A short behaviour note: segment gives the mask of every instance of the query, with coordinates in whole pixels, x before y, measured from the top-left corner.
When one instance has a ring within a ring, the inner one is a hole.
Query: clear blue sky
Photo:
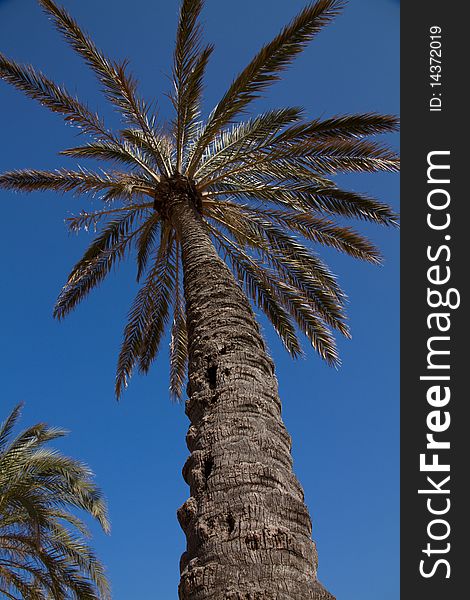
[[[136,377],[119,405],[113,398],[114,371],[125,316],[135,289],[133,266],[122,268],[62,324],[52,320],[52,306],[68,272],[90,240],[90,234],[68,235],[62,220],[87,205],[84,199],[49,194],[22,195],[0,192],[3,229],[0,238],[2,278],[1,311],[1,418],[19,401],[25,401],[24,424],[44,420],[72,431],[60,448],[90,463],[108,497],[113,528],[111,538],[97,532],[94,544],[108,568],[116,600],[177,599],[178,563],[185,542],[174,513],[188,495],[180,472],[187,455],[184,439],[188,423],[182,406],[169,403],[166,354],[164,350],[148,377]],[[328,368],[310,351],[307,360],[292,363],[265,322],[264,330],[277,367],[286,424],[292,436],[296,472],[305,489],[319,552],[319,577],[340,600],[394,600],[399,596],[398,359],[398,231],[361,226],[384,249],[385,265],[379,268],[328,252],[327,257],[350,298],[349,314],[354,340],[339,342],[344,366],[338,371]],[[396,0],[351,0],[344,14],[318,37],[257,108],[302,104],[311,118],[356,111],[398,112],[399,4]],[[62,0],[64,4],[93,35],[97,44],[115,57],[128,57],[147,97],[158,99],[162,118],[168,118],[169,69],[177,11],[177,1],[116,0]],[[218,100],[236,72],[304,5],[303,0],[240,0],[236,3],[207,0],[205,18],[207,39],[216,43],[206,95],[208,109]],[[62,41],[33,0],[0,0],[0,50],[23,62],[31,62],[96,106],[103,106],[92,76]],[[0,171],[17,168],[51,168],[75,164],[56,153],[77,143],[76,131],[64,125],[59,118],[2,83],[0,87]],[[378,196],[398,208],[398,176],[386,174],[343,177],[342,185]]]

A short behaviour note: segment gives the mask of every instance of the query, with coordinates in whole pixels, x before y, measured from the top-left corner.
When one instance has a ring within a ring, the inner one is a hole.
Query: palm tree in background
[[[187,538],[187,549],[181,560],[180,600],[268,598],[304,600],[332,598],[316,579],[317,559],[311,536],[311,523],[300,486],[292,472],[289,437],[283,424],[274,371],[249,300],[265,313],[292,357],[302,354],[299,330],[328,364],[339,364],[333,330],[349,337],[344,310],[345,296],[333,275],[308,242],[329,246],[361,260],[380,263],[380,253],[369,240],[342,222],[353,218],[383,225],[396,225],[396,217],[388,206],[368,196],[338,188],[330,176],[344,172],[397,171],[398,159],[390,149],[365,137],[397,129],[396,118],[372,113],[307,120],[299,107],[274,109],[240,121],[252,101],[274,82],[321,28],[330,22],[344,6],[341,0],[321,0],[309,5],[252,59],[205,120],[200,116],[204,74],[214,47],[204,44],[199,19],[204,0],[182,0],[174,54],[172,102],[175,116],[171,124],[159,123],[151,106],[139,96],[135,79],[128,72],[127,63],[109,60],[64,9],[49,0],[38,0],[62,34],[95,73],[107,99],[123,118],[123,129],[110,131],[100,116],[40,72],[0,55],[0,77],[80,128],[88,143],[62,151],[67,157],[99,159],[117,166],[98,172],[82,168],[52,171],[22,170],[0,174],[0,187],[22,191],[50,190],[102,196],[103,208],[68,219],[70,230],[101,228],[97,236],[73,269],[56,303],[54,315],[62,319],[132,251],[137,260],[137,278],[142,284],[129,313],[117,366],[116,393],[119,398],[135,368],[146,373],[155,359],[167,326],[171,329],[170,360],[170,392],[180,399],[187,378],[186,412],[191,422],[186,440],[191,454],[182,472],[192,494],[177,514]]]
[[[49,442],[65,435],[65,431],[41,423],[30,427],[13,438],[12,431],[19,417],[21,407],[17,406],[0,427],[0,595],[11,600],[43,600],[47,599],[62,600],[70,599],[93,600],[110,598],[109,589],[103,567],[84,538],[89,535],[83,521],[77,517],[75,509],[80,509],[97,519],[104,531],[109,532],[106,506],[99,490],[92,482],[92,473],[85,465],[44,446]]]

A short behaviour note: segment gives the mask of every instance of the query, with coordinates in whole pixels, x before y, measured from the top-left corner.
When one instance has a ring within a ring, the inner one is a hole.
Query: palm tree
[[[170,363],[170,392],[179,399],[188,378],[186,412],[191,422],[186,441],[191,454],[182,471],[191,495],[177,513],[188,541],[181,562],[180,600],[271,598],[301,600],[332,598],[317,580],[317,554],[311,538],[311,523],[300,486],[292,472],[291,442],[283,424],[273,363],[267,352],[249,300],[266,314],[292,357],[303,353],[297,331],[301,331],[323,359],[335,366],[339,360],[332,329],[349,336],[344,310],[345,295],[324,262],[305,242],[329,246],[359,259],[379,264],[381,255],[373,244],[342,221],[351,218],[387,225],[396,225],[396,217],[388,206],[371,197],[339,188],[329,177],[342,172],[397,171],[398,159],[390,149],[365,137],[397,129],[397,120],[392,116],[369,113],[310,120],[296,107],[276,109],[240,121],[252,101],[274,82],[321,28],[330,22],[342,8],[342,0],[320,0],[308,6],[251,60],[206,119],[200,116],[204,74],[214,47],[204,44],[199,19],[204,0],[182,0],[174,52],[172,101],[175,117],[170,124],[159,123],[151,106],[138,95],[136,80],[128,73],[127,63],[109,60],[66,11],[50,0],[38,0],[62,34],[95,73],[107,99],[123,118],[123,129],[110,131],[100,116],[40,72],[0,56],[0,77],[76,126],[90,141],[62,152],[66,157],[99,159],[119,166],[100,173],[82,168],[52,171],[22,170],[1,174],[0,187],[22,191],[48,190],[102,195],[103,209],[69,218],[70,230],[102,228],[72,271],[56,303],[54,315],[61,320],[133,250],[137,260],[137,280],[143,282],[129,313],[117,366],[116,393],[119,398],[136,368],[146,373],[155,359],[167,327],[171,328]]]
[[[91,481],[92,474],[87,466],[43,445],[66,434],[63,430],[50,427],[43,423],[36,424],[13,438],[12,431],[19,417],[21,406],[17,406],[0,427],[0,592],[4,598],[18,600],[18,596],[25,600],[65,599],[90,600],[110,598],[108,584],[101,564],[83,537],[88,535],[84,522],[75,515],[74,509],[82,509],[96,519],[105,531],[109,531],[106,506],[100,491]]]

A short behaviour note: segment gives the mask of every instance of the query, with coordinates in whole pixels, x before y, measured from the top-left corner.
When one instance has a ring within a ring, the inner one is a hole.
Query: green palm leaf
[[[110,599],[110,591],[104,568],[85,539],[87,529],[81,519],[71,511],[83,510],[99,522],[104,531],[110,531],[106,505],[101,492],[93,482],[91,470],[82,463],[44,446],[48,442],[66,434],[63,430],[49,427],[45,424],[37,424],[14,436],[13,429],[18,420],[21,406],[17,406],[0,429],[0,595],[7,598],[33,600],[78,598],[91,600]]]

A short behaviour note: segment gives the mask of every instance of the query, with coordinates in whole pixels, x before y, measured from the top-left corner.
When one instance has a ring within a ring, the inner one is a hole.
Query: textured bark
[[[191,187],[169,194],[167,211],[181,238],[189,345],[189,378],[186,411],[191,423],[186,437],[190,455],[183,469],[183,475],[190,488],[190,497],[178,511],[178,518],[187,539],[187,549],[181,558],[179,600],[329,600],[333,598],[316,579],[317,553],[311,537],[311,522],[304,501],[302,489],[292,471],[291,442],[281,418],[281,409],[273,363],[269,357],[249,303],[230,271],[218,255],[204,226]]]

